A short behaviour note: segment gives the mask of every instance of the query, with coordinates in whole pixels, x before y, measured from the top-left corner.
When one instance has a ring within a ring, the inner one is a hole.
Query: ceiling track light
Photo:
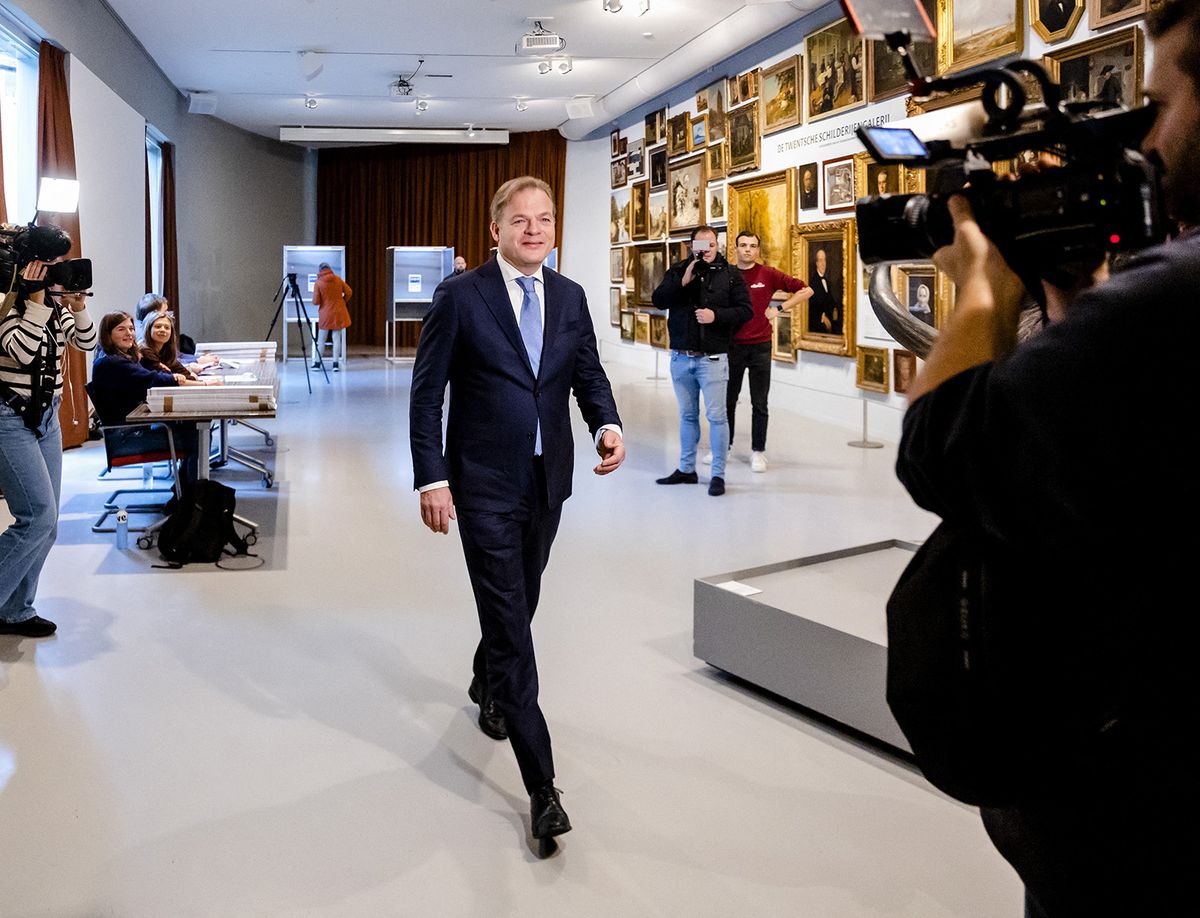
[[[416,113],[419,114],[423,113],[429,109],[429,100],[421,99],[416,102],[415,107]]]
[[[317,108],[318,104],[317,98],[310,94],[306,94],[305,97],[304,104],[306,108],[311,110]]]
[[[518,112],[523,112],[527,110],[529,106],[527,101],[524,98],[518,97],[515,100],[515,107]]]
[[[571,58],[565,58],[558,63],[558,69],[560,73],[565,74],[570,73],[573,69],[573,64]]]
[[[546,59],[538,63],[537,67],[539,74],[546,74],[550,73],[553,67],[552,63]]]
[[[621,11],[623,7],[622,0],[603,0],[603,7],[604,11],[612,13],[617,13]]]

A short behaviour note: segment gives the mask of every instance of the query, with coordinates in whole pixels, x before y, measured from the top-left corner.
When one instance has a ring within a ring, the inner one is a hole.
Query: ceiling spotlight
[[[524,112],[529,108],[528,103],[524,98],[519,97],[515,99],[515,107],[518,112]]]
[[[573,64],[570,58],[565,58],[558,63],[558,70],[563,74],[570,73],[573,68]]]
[[[552,65],[550,61],[544,60],[538,63],[538,72],[541,74],[547,74],[552,70]]]
[[[603,5],[604,11],[613,13],[617,13],[621,11],[623,5],[621,0],[604,0]]]
[[[323,56],[320,52],[307,50],[298,51],[297,61],[300,72],[303,77],[306,81],[310,81],[314,79],[323,71]]]
[[[419,99],[415,105],[415,109],[418,114],[423,113],[429,109],[429,102],[424,99]]]
[[[473,124],[468,124],[467,136],[472,138],[476,136],[476,132]]]
[[[650,0],[639,0],[639,4],[638,7],[639,11],[638,15],[640,16],[646,14],[650,9]]]
[[[310,94],[306,94],[304,104],[307,109],[315,109],[318,105],[318,100]]]

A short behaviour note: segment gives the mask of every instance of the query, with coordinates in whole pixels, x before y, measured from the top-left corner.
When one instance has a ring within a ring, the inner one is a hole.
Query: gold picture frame
[[[891,286],[898,299],[909,311],[912,316],[936,329],[943,328],[953,308],[954,285],[944,273],[938,270],[931,261],[890,265]],[[928,314],[921,307],[920,286],[928,289]]]
[[[791,238],[791,229],[796,213],[796,168],[791,168],[726,185],[727,238],[734,241],[742,231],[752,232],[759,237],[761,261],[789,275],[794,274]]]
[[[1141,29],[1136,25],[1048,52],[1042,60],[1051,79],[1061,85],[1063,102],[1108,98],[1112,101],[1132,106],[1142,104],[1144,57],[1144,43]],[[1117,78],[1105,71],[1116,68]]]
[[[689,141],[691,150],[703,149],[707,147],[708,141],[708,114],[702,113],[690,119],[690,136]]]
[[[699,93],[705,98],[705,105],[702,110],[698,104],[698,109],[706,112],[709,118],[708,125],[708,138],[710,143],[725,140],[725,122],[727,106],[727,93],[726,80],[723,78],[711,84]]]
[[[890,362],[888,348],[862,346],[857,349],[856,378],[856,385],[859,389],[886,394],[890,391]]]
[[[620,316],[620,336],[623,341],[635,341],[636,319],[636,311],[628,309],[622,309]]]
[[[660,240],[667,238],[668,228],[668,217],[667,213],[668,195],[666,191],[652,192],[647,197],[647,239],[652,240]]]
[[[668,174],[668,232],[673,233],[692,229],[704,223],[704,207],[707,182],[705,172],[705,155],[699,154],[684,160],[679,160],[669,165]]]
[[[1046,42],[1056,42],[1071,37],[1084,13],[1087,0],[1029,0],[1028,15],[1033,31]]]
[[[902,349],[896,349],[892,351],[893,363],[893,391],[899,394],[907,394],[910,390],[918,371],[917,358],[913,352]]]
[[[630,234],[633,241],[642,241],[648,239],[648,182],[644,181],[630,185]]]
[[[634,305],[640,307],[653,307],[653,292],[663,280],[667,269],[667,246],[659,244],[633,246],[631,255],[635,266],[635,292],[633,298]]]
[[[627,186],[610,194],[610,242],[614,245],[623,244],[631,241],[630,232],[630,190]]]
[[[1106,0],[1087,0],[1088,12],[1088,30],[1096,30],[1106,26],[1142,15],[1161,5],[1162,0],[1130,0],[1120,4],[1119,8],[1105,13]]]
[[[635,342],[650,345],[650,318],[649,314],[639,311],[636,315],[635,320],[636,324],[635,329]]]
[[[726,165],[726,174],[730,176],[744,172],[758,170],[761,166],[761,136],[759,132],[757,103],[753,102],[727,112],[727,131],[728,153]]]
[[[771,320],[772,332],[772,340],[771,355],[773,360],[792,364],[796,363],[796,350],[793,314],[789,311],[779,311],[776,317]]]
[[[610,249],[610,282],[613,284],[619,284],[623,283],[624,273],[624,267],[625,247],[615,247]]]
[[[799,349],[853,358],[856,351],[855,306],[857,295],[856,223],[852,218],[797,226],[792,227],[792,264],[814,290],[814,294],[802,304],[799,317],[800,327],[796,336]],[[823,261],[825,266],[825,283],[821,282],[820,266]]]
[[[866,82],[865,47],[863,39],[855,33],[848,19],[842,18],[805,37],[805,90],[804,103],[810,123],[866,104]],[[850,65],[839,70],[833,61],[848,61]]]
[[[664,349],[668,349],[669,345],[669,334],[666,314],[657,312],[649,314],[650,326],[650,345],[655,348]]]
[[[667,128],[667,154],[668,158],[686,154],[691,151],[691,117],[690,112],[685,112],[669,117]]]
[[[919,170],[896,163],[878,163],[866,152],[854,154],[854,187],[857,197],[871,196],[883,194],[903,194],[923,192],[923,182],[924,170]],[[886,185],[880,185],[881,177],[886,180]]]
[[[960,71],[1013,54],[1019,54],[1024,48],[1024,12],[1025,0],[938,0],[938,72],[945,73]],[[955,39],[955,16],[961,24],[977,25],[979,18],[990,15],[982,30],[978,29],[958,43]],[[1011,4],[1012,19],[1007,18]],[[987,27],[987,22],[996,23]]]
[[[707,163],[707,174],[710,181],[726,177],[727,146],[723,141],[709,146],[706,151]]]
[[[625,291],[620,287],[610,287],[610,324],[615,327],[620,327],[620,314],[625,305]]]
[[[644,136],[646,149],[665,142],[666,138],[667,108],[663,108],[651,112],[644,117]]]
[[[759,104],[761,120],[761,134],[765,136],[800,124],[802,87],[799,55],[795,55],[761,71]]]

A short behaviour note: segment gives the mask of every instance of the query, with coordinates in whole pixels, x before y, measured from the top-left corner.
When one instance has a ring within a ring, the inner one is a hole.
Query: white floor
[[[657,488],[652,481],[677,463],[677,422],[670,384],[611,367],[630,454],[626,467],[606,480],[592,476],[585,432],[579,440],[575,496],[567,505],[535,624],[545,709],[554,738],[559,785],[575,827],[553,859],[538,861],[528,842],[528,808],[510,750],[479,733],[466,694],[477,625],[457,536],[436,537],[419,526],[407,444],[408,369],[357,358],[308,396],[298,361],[283,373],[275,491],[263,491],[251,473],[221,473],[239,488],[239,512],[262,522],[261,569],[158,571],[148,551],[120,551],[88,528],[111,484],[95,480],[103,459],[98,443],[67,453],[61,534],[43,575],[39,611],[60,623],[57,637],[40,641],[0,638],[0,916],[28,916],[805,916],[1015,917],[1022,912],[1019,882],[991,849],[974,812],[937,795],[910,769],[721,677],[691,655],[692,578],[886,538],[923,538],[934,521],[911,505],[891,473],[895,450],[851,450],[851,432],[775,411],[766,476],[748,471],[746,407],[725,498],[709,499],[702,487]],[[264,442],[242,429],[236,442],[262,451]]]

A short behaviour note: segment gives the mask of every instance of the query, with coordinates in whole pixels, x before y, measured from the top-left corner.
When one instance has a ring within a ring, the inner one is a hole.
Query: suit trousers
[[[539,688],[531,624],[539,600],[541,579],[561,517],[561,504],[548,506],[544,465],[541,457],[533,457],[534,468],[527,491],[518,509],[507,513],[457,509],[458,526],[479,616],[481,637],[473,662],[474,674],[506,720],[508,733],[526,789],[530,792],[554,778],[550,733],[538,702]]]
[[[732,342],[729,349],[729,381],[727,391],[727,416],[730,444],[733,444],[736,407],[741,392],[744,373],[749,370],[749,388],[752,411],[751,430],[751,449],[755,452],[765,452],[768,422],[768,399],[771,377],[771,342],[748,344]]]

